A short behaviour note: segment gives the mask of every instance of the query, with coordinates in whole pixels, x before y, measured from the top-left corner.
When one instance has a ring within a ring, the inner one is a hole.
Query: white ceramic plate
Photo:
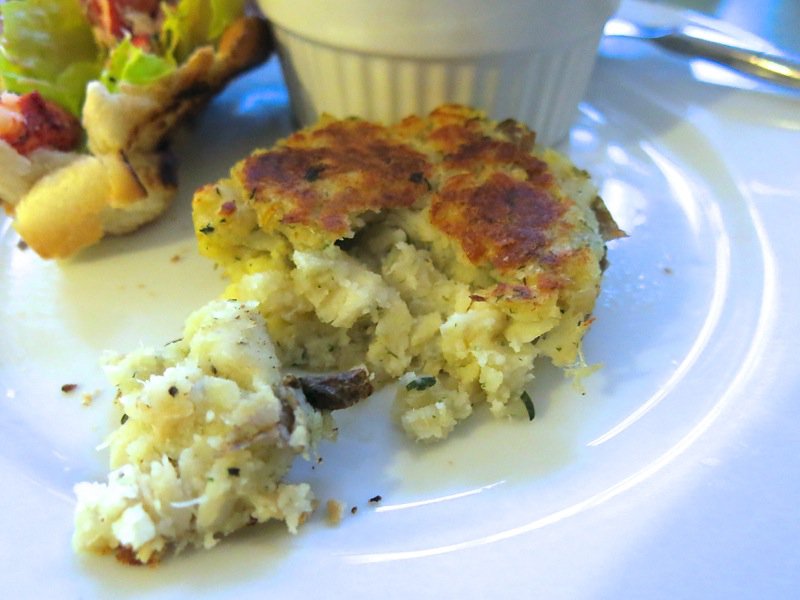
[[[798,429],[800,382],[793,350],[800,333],[797,226],[800,221],[800,101],[794,97],[737,89],[715,69],[666,56],[632,41],[605,46],[589,95],[564,151],[594,175],[610,208],[631,237],[611,244],[609,268],[586,348],[587,360],[604,364],[580,392],[544,365],[534,388],[537,414],[534,422],[496,422],[478,414],[444,445],[410,446],[387,418],[385,393],[339,416],[340,441],[324,447],[322,465],[298,465],[292,476],[312,480],[321,499],[335,498],[359,509],[333,528],[318,515],[295,537],[278,525],[255,528],[226,540],[210,552],[187,552],[153,569],[123,567],[110,558],[76,558],[70,549],[74,483],[105,477],[105,455],[95,450],[111,427],[109,405],[112,395],[97,363],[101,351],[164,343],[178,336],[185,316],[221,291],[224,280],[195,250],[188,204],[194,187],[219,177],[256,145],[266,145],[290,131],[286,94],[274,63],[238,82],[214,102],[177,145],[183,155],[181,196],[166,218],[133,236],[110,240],[61,265],[40,260],[31,250],[22,250],[8,220],[0,221],[0,584],[6,597],[188,597],[196,595],[371,598],[449,597],[560,598],[655,597],[787,597],[798,584],[800,434]],[[71,394],[60,391],[69,382],[79,385]]]

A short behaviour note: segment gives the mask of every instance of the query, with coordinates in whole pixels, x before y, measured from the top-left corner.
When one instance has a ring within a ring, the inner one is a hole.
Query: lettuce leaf
[[[175,5],[162,4],[164,18],[159,38],[160,54],[145,51],[134,45],[129,38],[123,39],[111,52],[104,68],[101,78],[110,91],[115,91],[121,83],[145,86],[174,71],[197,47],[215,42],[222,34],[229,24],[244,13],[245,0],[181,0]]]
[[[198,46],[216,42],[229,24],[244,13],[245,0],[180,0],[176,5],[162,4],[164,18],[157,51],[149,52],[134,45],[128,37],[124,38],[109,52],[101,48],[95,41],[91,26],[84,14],[79,0],[13,0],[0,3],[0,15],[3,21],[0,33],[0,89],[20,93],[37,90],[46,98],[57,103],[80,117],[87,83],[98,78],[112,91],[116,91],[120,83],[145,86],[174,71]]]
[[[205,44],[215,42],[233,20],[244,14],[245,0],[181,0],[173,7],[162,5],[165,17],[160,38],[165,57],[178,63],[184,61],[194,49]]]
[[[22,93],[37,90],[46,98],[57,103],[76,115],[80,114],[87,82],[97,78],[101,69],[101,54],[94,40],[91,28],[83,14],[79,0],[17,0],[0,4],[0,13],[3,23],[0,39],[0,87],[8,91]]]
[[[130,38],[126,37],[111,51],[101,75],[101,80],[110,91],[116,91],[120,82],[136,85],[145,85],[153,82],[175,70],[175,64],[171,61],[152,53],[147,52],[133,44]]]

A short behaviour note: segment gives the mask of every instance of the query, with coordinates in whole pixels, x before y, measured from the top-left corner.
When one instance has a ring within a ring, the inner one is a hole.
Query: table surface
[[[800,0],[650,0],[655,3],[691,9],[731,23],[741,28],[752,32],[781,48],[796,55],[800,55]]]

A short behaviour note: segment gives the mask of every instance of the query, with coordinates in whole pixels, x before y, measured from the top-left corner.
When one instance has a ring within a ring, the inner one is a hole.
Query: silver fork
[[[727,36],[711,28],[695,24],[690,24],[673,27],[658,27],[646,26],[619,18],[613,18],[605,25],[604,34],[609,37],[624,37],[650,41],[668,50],[685,55],[707,59],[749,75],[764,79],[777,84],[793,88],[800,89],[800,59],[783,52],[766,53],[738,44]]]

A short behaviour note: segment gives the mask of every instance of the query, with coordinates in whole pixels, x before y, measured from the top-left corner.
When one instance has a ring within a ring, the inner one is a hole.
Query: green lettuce
[[[147,52],[133,44],[130,38],[126,37],[110,52],[101,76],[101,80],[110,91],[115,91],[120,82],[136,85],[145,85],[155,81],[175,70],[176,66],[174,62],[152,53]]]
[[[64,107],[76,115],[80,114],[87,82],[97,78],[102,68],[102,54],[95,42],[91,28],[83,14],[79,0],[28,0],[24,1],[11,1],[0,4],[0,12],[3,22],[0,38],[0,88],[21,94],[37,90],[46,98]]]
[[[134,45],[128,37],[122,40],[110,53],[100,78],[111,91],[115,91],[121,83],[144,85],[151,83],[172,72],[198,47],[216,42],[230,23],[244,13],[245,0],[181,0],[175,5],[162,4],[164,18],[158,41],[160,48],[159,53],[147,52]]]
[[[79,0],[13,0],[0,4],[0,13],[3,21],[0,36],[0,88],[20,94],[37,90],[46,98],[59,104],[79,116],[82,108],[87,83],[98,78],[112,91],[117,91],[119,84],[147,85],[174,71],[197,47],[216,42],[230,23],[244,13],[245,0],[181,0],[175,5],[162,4],[164,18],[155,51],[148,52],[136,46],[127,36],[109,51],[96,43],[91,26],[85,17]]]
[[[195,48],[216,41],[230,23],[244,13],[245,0],[181,0],[175,7],[164,5],[163,10],[165,15],[160,38],[166,57],[179,63],[185,60]]]

